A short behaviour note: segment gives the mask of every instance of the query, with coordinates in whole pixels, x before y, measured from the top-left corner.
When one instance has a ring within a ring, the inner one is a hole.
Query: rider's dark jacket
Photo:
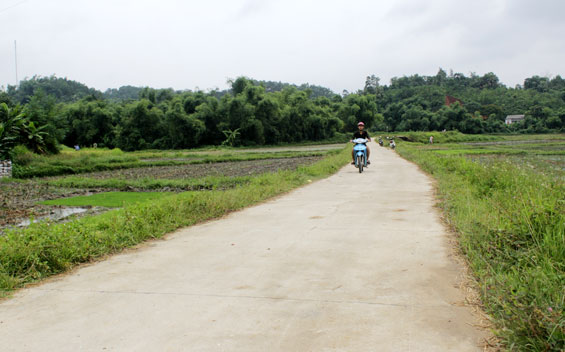
[[[353,139],[362,138],[368,139],[370,138],[368,134],[365,130],[361,131],[356,131],[354,134]]]

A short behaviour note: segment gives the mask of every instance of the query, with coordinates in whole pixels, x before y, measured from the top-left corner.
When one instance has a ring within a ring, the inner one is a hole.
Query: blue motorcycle
[[[359,174],[363,172],[363,168],[367,166],[367,148],[366,144],[368,141],[368,139],[362,138],[358,138],[351,141],[356,145],[353,147],[355,159],[354,157],[355,164],[355,168],[356,166],[359,170]]]

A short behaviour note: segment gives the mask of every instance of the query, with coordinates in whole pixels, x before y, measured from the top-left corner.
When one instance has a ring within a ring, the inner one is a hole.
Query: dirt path
[[[80,269],[74,273],[19,292],[15,297],[0,304],[0,339],[3,351],[389,351],[477,351],[485,333],[473,327],[475,321],[470,309],[462,305],[464,296],[456,284],[462,269],[451,258],[448,237],[435,209],[431,181],[414,166],[388,151],[373,144],[372,166],[360,175],[351,165],[328,178],[269,202],[232,214],[226,218],[178,231],[163,241],[153,242],[141,248]]]

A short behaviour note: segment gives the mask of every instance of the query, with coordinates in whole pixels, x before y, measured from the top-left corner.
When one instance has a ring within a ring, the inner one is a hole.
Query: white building
[[[517,122],[524,119],[525,117],[525,115],[508,115],[505,120],[506,125],[507,124],[511,124],[515,122]]]

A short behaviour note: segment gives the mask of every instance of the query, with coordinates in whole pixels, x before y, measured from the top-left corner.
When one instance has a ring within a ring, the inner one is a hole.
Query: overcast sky
[[[296,0],[35,0],[0,0],[0,87],[16,83],[14,45],[17,40],[18,77],[22,79],[33,75],[67,77],[103,91],[125,85],[181,89],[225,89],[227,79],[245,76],[256,79],[322,85],[340,93],[345,89],[352,91],[363,88],[366,76],[372,74],[381,78],[381,83],[389,84],[390,78],[414,74],[435,75],[439,68],[465,74],[494,72],[504,84],[512,87],[531,76],[565,76],[565,1],[558,0]]]

